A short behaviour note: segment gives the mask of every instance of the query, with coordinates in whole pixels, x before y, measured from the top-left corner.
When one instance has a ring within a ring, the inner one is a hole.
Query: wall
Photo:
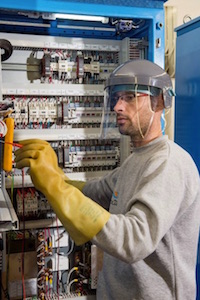
[[[199,16],[200,16],[200,1],[198,0],[189,0],[191,1],[185,0],[168,0],[165,4],[165,6],[172,6],[176,8],[177,10],[177,26],[179,26],[183,24],[184,22],[183,20],[185,16],[189,15],[191,19],[193,19]],[[189,18],[186,18],[186,22],[188,19]]]
[[[165,67],[167,71],[172,78],[173,84],[175,89],[175,78],[176,80],[175,71],[176,43],[176,34],[173,29],[182,25],[190,20],[200,16],[200,0],[169,0],[164,4],[165,8],[165,17],[166,15],[165,24],[165,47],[166,45],[165,54],[165,63],[166,61]],[[167,121],[166,129],[166,133],[170,139],[174,140],[174,102],[173,107],[166,116],[166,123]]]

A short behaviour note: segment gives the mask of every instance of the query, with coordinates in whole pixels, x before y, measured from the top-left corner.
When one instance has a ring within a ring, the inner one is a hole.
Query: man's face
[[[133,141],[140,141],[147,131],[148,131],[152,117],[153,113],[151,109],[150,96],[146,94],[137,93],[137,95],[133,92],[129,92],[119,92],[115,94],[115,103],[114,110],[116,113],[116,118],[117,124],[119,128],[120,133],[124,135],[129,135]]]

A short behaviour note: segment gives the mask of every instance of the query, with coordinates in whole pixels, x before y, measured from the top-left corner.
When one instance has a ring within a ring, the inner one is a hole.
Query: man
[[[170,78],[162,68],[148,60],[133,60],[119,66],[111,75],[105,88],[104,111],[102,125],[102,136],[106,137],[115,130],[115,126],[109,118],[111,109],[115,111],[117,124],[121,134],[130,136],[134,146],[133,152],[124,162],[121,166],[99,180],[93,180],[87,183],[70,181],[58,167],[56,155],[47,142],[38,140],[30,140],[22,141],[23,147],[16,151],[16,164],[17,168],[30,167],[30,174],[35,187],[45,195],[68,232],[78,245],[90,240],[104,251],[103,268],[99,276],[97,294],[97,299],[102,300],[172,300],[194,300],[196,291],[195,270],[199,229],[200,209],[199,175],[196,167],[189,154],[162,134],[161,117],[163,110],[171,106],[173,92]]]

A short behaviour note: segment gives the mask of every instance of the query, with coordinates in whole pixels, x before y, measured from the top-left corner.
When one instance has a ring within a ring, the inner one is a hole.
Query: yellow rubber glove
[[[25,140],[19,142],[24,146],[16,151],[15,152],[16,157],[15,160],[17,168],[30,167],[30,176],[35,187],[45,195],[59,219],[77,245],[80,245],[92,239],[103,227],[110,217],[110,213],[89,198],[83,195],[80,190],[68,183],[64,174],[58,166],[57,157],[54,151],[51,147],[49,143],[41,140]]]

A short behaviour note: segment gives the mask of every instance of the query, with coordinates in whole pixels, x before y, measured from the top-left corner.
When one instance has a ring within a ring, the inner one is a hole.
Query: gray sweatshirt
[[[198,170],[189,154],[172,141],[168,140],[167,136],[163,136],[142,147],[136,148],[119,169],[117,168],[100,180],[94,180],[87,183],[84,188],[83,193],[111,212],[111,217],[102,230],[93,238],[92,242],[104,250],[103,268],[99,275],[97,293],[97,300],[169,300],[173,299],[180,300],[195,300],[196,290],[195,272],[200,219],[200,186]]]

